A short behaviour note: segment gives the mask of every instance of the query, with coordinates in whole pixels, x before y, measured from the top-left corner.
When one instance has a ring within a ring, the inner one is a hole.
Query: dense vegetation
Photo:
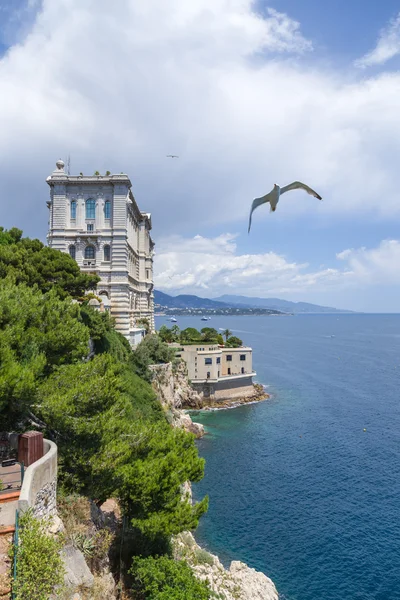
[[[59,445],[59,488],[68,493],[82,493],[100,503],[109,497],[118,498],[137,542],[132,547],[132,554],[148,556],[166,551],[170,536],[186,529],[194,529],[207,507],[207,498],[192,506],[187,497],[182,497],[181,486],[186,480],[197,481],[203,477],[204,461],[198,457],[193,435],[170,427],[150,384],[149,364],[170,361],[174,354],[158,336],[149,334],[134,353],[128,343],[115,329],[108,314],[93,311],[83,293],[95,285],[96,278],[81,274],[75,262],[67,255],[45,247],[41,242],[24,238],[18,229],[7,231],[0,229],[0,421],[5,429],[16,430],[39,428]],[[140,597],[150,598],[145,589]]]
[[[220,333],[215,328],[209,327],[203,327],[200,332],[196,329],[191,327],[181,330],[176,324],[169,329],[166,325],[162,325],[158,333],[161,340],[167,343],[177,342],[181,344],[197,344],[201,342],[214,344],[224,345],[228,347],[239,347],[243,344],[242,340],[232,334],[228,329]],[[226,338],[224,343],[223,335]]]

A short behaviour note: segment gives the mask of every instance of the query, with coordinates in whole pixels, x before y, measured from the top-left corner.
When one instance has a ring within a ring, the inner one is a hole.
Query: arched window
[[[111,202],[108,200],[107,200],[104,205],[104,213],[105,219],[110,219],[111,217]]]
[[[90,246],[86,246],[85,251],[85,259],[94,259],[95,257],[95,249],[93,246],[89,245]]]
[[[86,201],[86,219],[95,219],[95,215],[96,201],[93,199],[89,199],[87,200]]]
[[[71,258],[75,260],[76,258],[76,247],[73,245],[72,244],[69,248],[69,254],[71,257]]]
[[[111,259],[111,250],[109,245],[105,245],[104,248],[104,261],[109,262]]]
[[[72,200],[70,206],[70,218],[72,219],[76,219],[76,201],[74,200]]]

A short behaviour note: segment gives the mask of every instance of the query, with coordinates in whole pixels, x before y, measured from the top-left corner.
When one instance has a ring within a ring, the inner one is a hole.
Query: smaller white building
[[[171,345],[176,348],[176,355],[184,360],[187,366],[188,377],[193,387],[206,398],[211,397],[217,400],[229,399],[237,397],[244,397],[254,393],[253,378],[256,374],[252,365],[252,348],[245,346],[237,348],[230,348],[214,344],[199,342],[198,344],[182,345],[175,343]]]
[[[70,175],[65,172],[63,161],[58,160],[54,172],[46,179],[50,188],[48,245],[71,255],[83,272],[96,274],[101,278],[96,290],[106,310],[110,311],[115,320],[117,330],[129,340],[133,347],[144,337],[143,318],[148,321],[150,328],[154,332],[153,261],[154,245],[150,233],[152,226],[150,213],[140,211],[131,190],[132,184],[127,174],[85,175]]]

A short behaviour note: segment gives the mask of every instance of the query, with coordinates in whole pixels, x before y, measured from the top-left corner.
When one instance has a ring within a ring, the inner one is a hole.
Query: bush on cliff
[[[156,335],[149,335],[145,337],[132,354],[130,359],[131,365],[135,373],[150,383],[152,376],[151,372],[148,365],[172,362],[176,356],[174,350],[165,343]]]
[[[141,600],[208,600],[211,596],[211,591],[207,583],[199,581],[194,575],[192,571],[185,561],[177,561],[166,556],[157,557],[139,558],[134,560],[132,567],[130,571],[134,578],[134,588],[137,594],[137,598]]]

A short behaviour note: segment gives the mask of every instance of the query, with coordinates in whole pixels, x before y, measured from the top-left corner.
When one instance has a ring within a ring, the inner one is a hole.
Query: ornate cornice
[[[87,185],[113,185],[111,186],[120,185],[127,185],[130,189],[132,185],[131,181],[127,175],[94,176],[69,176],[65,174],[56,174],[47,178],[47,182],[50,187],[58,184],[69,185],[67,184],[80,185],[78,184]]]

